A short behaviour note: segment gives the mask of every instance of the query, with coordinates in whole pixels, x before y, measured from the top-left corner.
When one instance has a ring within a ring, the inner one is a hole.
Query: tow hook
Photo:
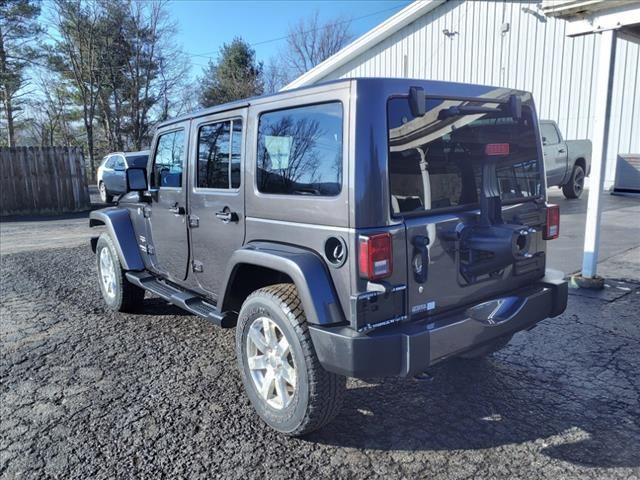
[[[432,382],[434,378],[430,373],[425,371],[413,377],[414,381],[428,382]]]

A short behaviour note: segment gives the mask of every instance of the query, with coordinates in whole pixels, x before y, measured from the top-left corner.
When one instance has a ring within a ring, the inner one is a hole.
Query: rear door
[[[182,281],[186,278],[189,255],[189,248],[187,222],[187,208],[186,181],[187,177],[186,152],[189,129],[189,122],[183,122],[171,126],[158,132],[152,153],[152,165],[149,173],[152,201],[146,214],[148,223],[149,243],[148,251],[152,252],[149,257],[155,271],[173,281]]]
[[[191,137],[191,180],[189,218],[191,236],[192,254],[190,284],[203,290],[213,298],[217,298],[228,261],[234,251],[243,245],[245,229],[243,183],[244,146],[247,108],[236,111],[200,118],[192,122]]]
[[[447,99],[427,99],[427,113],[421,117],[413,117],[406,98],[389,99],[389,167],[392,214],[405,222],[407,248],[407,281],[410,318],[416,318],[469,304],[519,287],[544,274],[544,244],[539,226],[543,221],[544,210],[539,203],[544,196],[541,180],[540,151],[533,109],[524,106],[522,118],[516,120],[500,108],[500,103]],[[495,261],[509,257],[512,248],[511,223],[527,231],[522,254],[506,263]],[[461,107],[488,109],[493,112],[466,114]],[[501,212],[504,225],[499,221],[500,214],[482,215],[492,209],[486,203],[496,206]],[[483,192],[499,197],[498,201],[483,201]]]

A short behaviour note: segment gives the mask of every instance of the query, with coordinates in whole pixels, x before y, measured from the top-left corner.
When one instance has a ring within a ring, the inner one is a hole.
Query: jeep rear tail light
[[[369,236],[359,236],[359,272],[361,277],[370,280],[376,280],[388,277],[392,274],[393,265],[392,264],[392,251],[391,236],[388,232]]]
[[[558,205],[553,204],[549,204],[547,207],[546,228],[543,236],[544,240],[550,240],[555,239],[559,237],[560,217],[560,210]]]

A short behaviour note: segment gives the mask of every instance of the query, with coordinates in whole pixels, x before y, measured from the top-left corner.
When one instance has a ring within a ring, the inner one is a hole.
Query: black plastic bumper
[[[560,315],[567,307],[568,285],[560,272],[547,270],[546,276],[534,285],[471,307],[460,313],[388,327],[366,333],[360,333],[348,327],[330,327],[308,326],[319,360],[325,369],[343,375],[354,377],[413,376],[425,371],[428,367],[445,359],[473,349],[500,337],[530,328],[544,319]]]

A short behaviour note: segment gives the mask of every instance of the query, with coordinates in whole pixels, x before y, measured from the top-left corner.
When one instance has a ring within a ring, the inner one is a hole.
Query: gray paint
[[[243,265],[253,265],[284,273],[296,284],[307,317],[314,326],[349,325],[354,336],[364,320],[354,313],[359,296],[374,289],[402,286],[401,291],[406,291],[405,312],[398,312],[407,325],[468,305],[538,281],[544,274],[544,260],[532,271],[516,278],[508,268],[500,277],[462,288],[457,277],[458,264],[437,235],[432,239],[429,281],[418,286],[409,268],[414,236],[446,229],[459,222],[476,223],[478,212],[426,213],[410,220],[392,217],[390,209],[388,155],[387,99],[392,96],[406,96],[411,86],[422,86],[427,96],[470,97],[499,94],[503,102],[511,94],[519,95],[536,116],[530,94],[514,90],[498,91],[492,87],[444,82],[409,80],[358,79],[340,81],[219,107],[163,124],[157,130],[153,144],[165,133],[184,127],[189,142],[181,187],[125,195],[119,207],[95,213],[95,218],[112,223],[110,212],[116,212],[122,227],[110,229],[126,262],[126,268],[144,265],[151,272],[217,303],[218,313],[231,310],[231,290],[236,280],[246,284],[256,279],[235,278]],[[257,125],[260,114],[269,110],[340,100],[344,114],[343,186],[339,195],[332,197],[270,195],[258,193],[255,179],[256,165]],[[239,190],[203,190],[194,188],[197,153],[197,130],[205,122],[243,118],[242,180]],[[358,236],[388,231],[393,239],[393,274],[381,284],[373,285],[358,276]],[[540,202],[503,206],[505,220],[538,226],[545,220]],[[324,253],[325,240],[331,236],[343,238],[348,247],[347,261],[339,267],[329,266]],[[238,214],[238,222],[222,224],[214,214],[226,205]],[[437,298],[440,307],[436,311],[411,313],[411,307]],[[536,253],[544,255],[546,247],[538,232],[532,244]],[[194,259],[204,264],[203,273],[195,273],[190,266]],[[168,211],[176,204],[184,209],[184,214]],[[137,262],[130,259],[134,252],[139,257]],[[198,224],[188,225],[197,216]],[[541,180],[544,186],[544,172],[541,168]]]

